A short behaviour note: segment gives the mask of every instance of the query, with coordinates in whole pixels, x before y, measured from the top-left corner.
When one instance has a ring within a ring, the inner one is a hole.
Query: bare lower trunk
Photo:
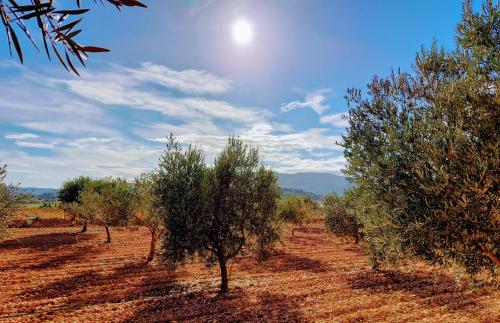
[[[220,293],[222,294],[228,292],[228,282],[227,263],[227,259],[223,255],[219,255],[218,257],[220,269],[221,278]]]
[[[296,227],[293,227],[292,230],[292,236],[295,236],[295,233]]]
[[[494,254],[492,253],[494,252],[487,252],[483,253],[483,254],[494,262],[496,266],[500,266],[500,259]]]
[[[85,233],[87,230],[87,222],[84,222],[81,232],[81,233]]]
[[[147,261],[148,263],[154,259],[156,246],[157,237],[157,233],[155,228],[153,229],[151,229],[151,239],[149,255],[148,254]]]
[[[494,262],[496,266],[500,266],[500,259],[495,255],[494,250],[491,249],[493,248],[489,248],[484,244],[480,244],[481,249],[483,250],[482,254],[487,257]]]
[[[109,229],[108,225],[105,225],[106,232],[107,238],[106,243],[111,243],[111,238]]]

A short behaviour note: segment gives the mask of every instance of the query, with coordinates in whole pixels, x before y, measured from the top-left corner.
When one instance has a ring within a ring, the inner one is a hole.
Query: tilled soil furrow
[[[500,321],[496,309],[500,307],[500,293],[489,286],[473,292],[457,288],[454,279],[447,273],[420,264],[413,269],[372,271],[367,264],[367,256],[356,245],[343,242],[324,232],[320,225],[316,224],[296,230],[296,236],[285,237],[270,259],[259,264],[250,254],[229,263],[230,293],[224,296],[218,295],[218,267],[208,269],[196,261],[187,263],[172,273],[157,263],[144,264],[149,244],[149,234],[146,229],[130,230],[112,229],[112,244],[104,243],[105,234],[103,228],[90,226],[88,233],[78,234],[78,227],[24,228],[12,229],[12,237],[0,244],[0,321],[12,322],[61,321],[107,321],[112,322],[165,320],[188,321],[337,321],[341,322],[372,321],[410,322],[419,320],[442,322],[491,322]]]

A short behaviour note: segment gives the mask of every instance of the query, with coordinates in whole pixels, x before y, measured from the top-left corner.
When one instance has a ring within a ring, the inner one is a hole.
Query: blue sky
[[[410,69],[416,52],[423,45],[429,46],[434,39],[445,48],[454,49],[455,27],[461,16],[461,2],[457,0],[328,1],[310,0],[267,1],[209,0],[174,1],[144,0],[149,9],[128,9],[118,12],[110,6],[94,6],[95,10],[84,17],[85,30],[79,37],[80,43],[110,48],[112,53],[92,55],[80,78],[70,73],[26,45],[24,66],[10,58],[5,40],[0,42],[0,162],[8,164],[8,180],[25,186],[58,187],[63,180],[80,175],[100,176],[115,175],[129,178],[155,167],[162,150],[164,137],[172,132],[184,143],[195,143],[205,150],[208,163],[221,150],[230,134],[238,135],[259,148],[266,163],[278,171],[291,173],[309,171],[339,173],[345,163],[341,148],[335,144],[345,130],[346,123],[341,116],[347,109],[343,97],[348,87],[364,88],[374,74],[385,76],[394,68]],[[243,19],[251,25],[254,37],[245,47],[235,41],[232,32],[234,23]]]

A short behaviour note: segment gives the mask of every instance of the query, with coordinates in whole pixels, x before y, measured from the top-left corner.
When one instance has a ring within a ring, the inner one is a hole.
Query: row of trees
[[[135,214],[134,209],[134,187],[124,179],[110,177],[96,180],[86,177],[80,177],[63,184],[60,193],[60,199],[64,210],[73,217],[83,222],[83,227],[82,232],[86,231],[89,222],[105,226],[107,237],[107,243],[111,242],[111,236],[109,230],[109,226],[114,226],[127,225],[132,221]]]
[[[154,259],[157,241],[160,241],[160,261],[170,267],[174,267],[193,257],[201,259],[209,266],[218,264],[220,269],[222,293],[228,290],[227,262],[237,256],[252,250],[259,261],[267,258],[279,238],[285,224],[301,225],[311,220],[312,216],[320,211],[319,204],[306,197],[291,196],[280,199],[280,191],[275,174],[260,162],[258,151],[236,138],[231,138],[212,166],[206,165],[202,150],[192,146],[182,147],[171,135],[156,171],[140,176],[131,182],[118,178],[93,179],[88,177],[79,177],[65,182],[60,191],[61,207],[74,218],[83,223],[82,233],[86,231],[88,223],[105,226],[107,236],[107,242],[111,242],[109,226],[144,225],[151,231],[150,250],[147,261]]]
[[[350,127],[344,137],[345,154],[348,164],[345,172],[357,187],[343,198],[333,197],[325,201],[328,212],[327,224],[333,232],[363,240],[370,254],[373,265],[416,257],[440,264],[458,264],[472,275],[486,268],[494,272],[500,264],[500,142],[499,131],[500,111],[498,89],[498,73],[500,66],[500,6],[492,1],[484,2],[482,13],[474,13],[470,1],[465,1],[463,21],[457,27],[457,49],[447,52],[435,44],[429,49],[422,49],[417,55],[412,73],[395,72],[386,78],[375,77],[368,87],[369,91],[366,97],[357,89],[349,90],[347,97]]]

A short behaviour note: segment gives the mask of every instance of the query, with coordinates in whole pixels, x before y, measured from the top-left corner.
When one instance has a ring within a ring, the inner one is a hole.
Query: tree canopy
[[[375,77],[368,87],[368,96],[363,96],[359,89],[348,90],[349,117],[350,127],[344,138],[345,155],[348,163],[346,174],[351,177],[358,187],[365,206],[360,216],[366,241],[374,258],[380,260],[416,256],[440,264],[458,263],[472,274],[484,268],[492,269],[499,265],[500,241],[500,202],[498,198],[500,185],[500,142],[498,134],[500,115],[498,88],[498,72],[500,65],[500,21],[499,5],[489,1],[484,3],[482,12],[474,13],[470,1],[466,1],[462,20],[457,27],[457,50],[446,52],[435,44],[429,49],[423,48],[416,57],[413,73],[398,71],[386,78]]]
[[[221,275],[221,292],[228,291],[228,282],[227,261],[244,252],[245,248],[254,245],[262,253],[279,238],[276,209],[279,192],[274,174],[260,163],[257,149],[250,147],[237,138],[230,138],[225,148],[216,159],[212,167],[205,166],[202,152],[195,147],[182,148],[171,136],[165,152],[160,162],[157,191],[166,210],[164,224],[166,230],[163,240],[163,260],[173,265],[183,262],[187,257],[196,255],[204,259],[208,266],[218,262]]]
[[[135,179],[134,184],[134,211],[135,221],[142,225],[146,226],[151,231],[151,239],[150,250],[147,261],[152,261],[155,255],[157,238],[163,234],[163,225],[162,221],[165,211],[157,194],[155,194],[155,190],[158,176],[154,173],[144,173]]]
[[[111,242],[111,238],[109,230],[109,225],[118,226],[128,225],[133,216],[134,209],[133,205],[134,201],[133,186],[124,179],[108,177],[104,179],[91,181],[85,185],[79,197],[79,201],[81,206],[81,213],[84,217],[86,221],[104,226],[107,234],[107,243]]]

